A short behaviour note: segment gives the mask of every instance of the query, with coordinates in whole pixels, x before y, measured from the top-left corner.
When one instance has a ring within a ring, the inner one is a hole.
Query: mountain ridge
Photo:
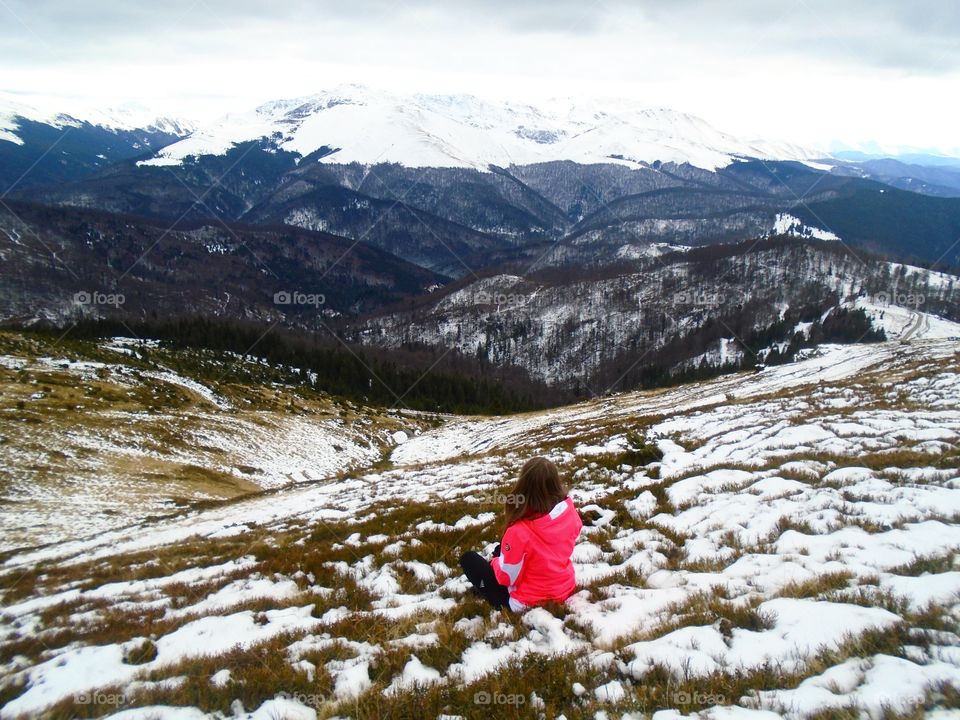
[[[307,156],[323,147],[336,148],[319,161],[346,163],[396,162],[409,167],[468,167],[486,172],[491,165],[506,166],[570,159],[584,164],[608,162],[639,168],[653,161],[687,163],[708,169],[724,167],[739,157],[811,161],[825,157],[826,153],[786,143],[747,141],[717,130],[699,117],[662,108],[639,108],[635,103],[578,105],[572,101],[555,101],[542,109],[530,104],[486,101],[469,95],[400,95],[349,84],[304,97],[272,101],[245,112],[228,114],[165,149],[144,164],[171,165],[202,155],[221,154],[241,142],[269,138],[277,148]]]

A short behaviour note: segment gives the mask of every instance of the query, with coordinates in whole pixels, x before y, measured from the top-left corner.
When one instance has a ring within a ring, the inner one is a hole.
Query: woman
[[[575,590],[575,571],[570,558],[583,522],[560,480],[557,467],[544,457],[530,459],[523,467],[505,506],[505,531],[490,563],[477,552],[467,552],[460,559],[460,564],[476,592],[484,597],[496,608],[507,606],[516,613],[548,601],[564,602]]]

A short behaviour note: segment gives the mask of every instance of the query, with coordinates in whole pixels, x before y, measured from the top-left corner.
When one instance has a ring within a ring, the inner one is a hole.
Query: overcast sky
[[[0,0],[0,90],[19,94],[64,97],[95,103],[143,102],[165,114],[181,114],[203,119],[269,99],[305,95],[349,81],[399,91],[470,93],[493,99],[537,100],[555,96],[614,96],[695,113],[719,128],[737,134],[828,146],[838,140],[852,145],[874,140],[890,148],[906,146],[960,153],[957,129],[960,89],[960,2],[947,0],[495,0],[459,2],[435,0],[379,0],[255,2],[251,0],[170,0],[143,2],[107,0]]]

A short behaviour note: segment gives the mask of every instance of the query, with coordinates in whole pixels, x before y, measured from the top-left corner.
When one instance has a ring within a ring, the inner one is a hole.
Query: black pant
[[[470,551],[463,554],[460,559],[460,564],[466,576],[476,591],[488,601],[494,608],[509,607],[509,595],[507,587],[499,583],[489,562],[479,553]]]

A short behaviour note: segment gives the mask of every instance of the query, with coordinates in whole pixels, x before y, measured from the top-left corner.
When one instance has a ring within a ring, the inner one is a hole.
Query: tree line
[[[119,336],[158,340],[171,349],[213,351],[220,354],[217,364],[210,364],[208,355],[198,353],[192,364],[189,353],[181,359],[181,369],[199,377],[208,377],[225,382],[251,382],[263,375],[254,365],[240,361],[249,357],[283,368],[282,379],[366,405],[460,414],[502,414],[544,408],[553,402],[569,399],[515,369],[492,368],[455,352],[442,353],[429,348],[409,348],[389,351],[348,345],[335,338],[251,323],[196,317],[162,320],[122,321],[108,318],[79,320],[68,333],[72,339],[99,340]],[[21,330],[60,335],[64,330],[50,326],[34,326]]]

